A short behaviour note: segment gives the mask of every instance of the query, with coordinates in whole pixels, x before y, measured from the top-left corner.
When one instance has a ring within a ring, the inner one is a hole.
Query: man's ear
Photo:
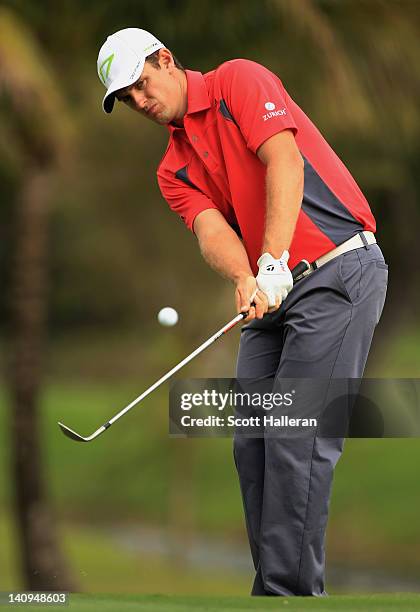
[[[163,48],[159,50],[159,62],[162,68],[173,69],[175,66],[173,58],[171,53],[167,48]]]

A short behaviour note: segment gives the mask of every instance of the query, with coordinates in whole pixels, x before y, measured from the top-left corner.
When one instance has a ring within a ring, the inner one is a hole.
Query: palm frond
[[[9,131],[22,143],[25,154],[35,156],[41,164],[56,157],[64,150],[72,131],[64,99],[60,91],[60,84],[49,63],[32,33],[11,11],[1,8],[0,14],[0,111],[3,116],[3,121],[7,121]]]

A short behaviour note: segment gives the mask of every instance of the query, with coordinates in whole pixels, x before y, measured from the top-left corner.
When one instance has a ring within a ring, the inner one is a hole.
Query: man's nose
[[[147,104],[147,100],[143,93],[139,91],[134,90],[131,95],[135,105],[139,110],[144,110],[144,108]]]

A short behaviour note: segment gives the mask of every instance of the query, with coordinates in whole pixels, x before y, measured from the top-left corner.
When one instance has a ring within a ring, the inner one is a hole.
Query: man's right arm
[[[267,296],[259,290],[253,300],[256,306],[250,307],[251,298],[257,287],[255,278],[252,272],[246,251],[240,239],[208,196],[192,186],[175,177],[173,172],[162,163],[157,172],[159,186],[164,197],[172,211],[178,214],[190,230],[193,230],[198,240],[202,254],[207,263],[220,274],[234,283],[236,287],[235,297],[237,312],[250,311],[246,321],[256,318],[262,318],[268,308]]]
[[[248,321],[254,318],[262,318],[268,307],[266,296],[259,290],[254,299],[256,307],[250,307],[250,300],[257,287],[255,278],[251,269],[246,251],[241,241],[235,232],[226,221],[222,214],[217,209],[208,209],[199,213],[194,220],[194,232],[197,237],[202,255],[206,262],[221,275],[230,280],[236,285],[235,297],[237,312],[249,311]]]

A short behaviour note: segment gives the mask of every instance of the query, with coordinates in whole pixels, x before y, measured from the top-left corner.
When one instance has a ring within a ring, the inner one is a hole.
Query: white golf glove
[[[293,285],[293,280],[291,272],[288,267],[287,263],[289,259],[289,253],[285,250],[279,259],[275,259],[271,254],[265,253],[258,259],[257,264],[259,268],[259,272],[256,278],[258,288],[267,295],[269,308],[276,306],[276,298],[280,303],[285,300]]]

